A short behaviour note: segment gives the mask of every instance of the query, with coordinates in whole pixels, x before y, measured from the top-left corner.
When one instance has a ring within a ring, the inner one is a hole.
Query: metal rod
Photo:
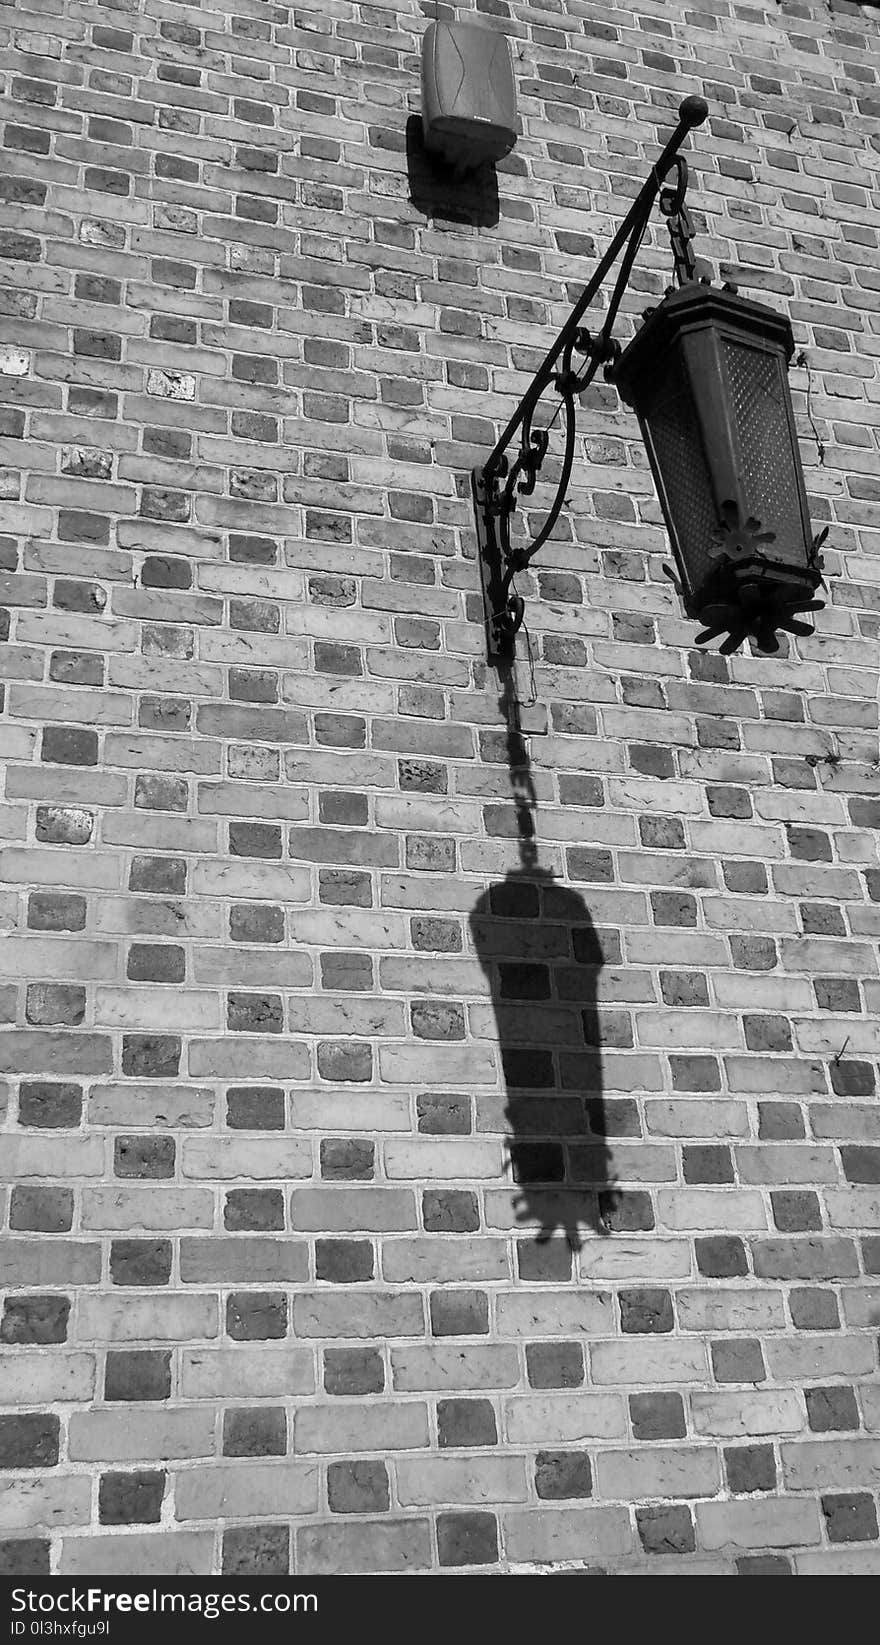
[[[655,199],[672,162],[689,130],[704,121],[708,114],[708,104],[700,96],[688,96],[679,107],[679,122],[567,320],[534,377],[533,381],[483,466],[483,474],[488,479],[492,477],[508,444],[530,408],[537,404],[552,374],[557,358],[574,333],[627,239],[638,225],[646,226]]]

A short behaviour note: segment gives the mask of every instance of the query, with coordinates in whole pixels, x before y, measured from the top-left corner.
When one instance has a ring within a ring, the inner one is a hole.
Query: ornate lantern
[[[705,624],[708,638],[730,631],[721,649],[734,649],[750,633],[762,650],[777,650],[777,628],[808,635],[812,628],[796,616],[822,607],[813,597],[822,579],[818,540],[812,536],[787,374],[794,344],[788,320],[767,307],[693,281],[670,293],[648,317],[613,369],[613,380],[624,401],[637,413],[678,570],[676,584],[688,615]]]

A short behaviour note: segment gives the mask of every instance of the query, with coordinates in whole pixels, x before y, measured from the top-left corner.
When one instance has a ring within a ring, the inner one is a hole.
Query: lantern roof
[[[627,388],[646,369],[654,369],[657,354],[690,327],[714,322],[720,329],[733,328],[744,341],[751,335],[755,340],[779,347],[788,363],[794,351],[794,340],[791,326],[787,316],[735,292],[700,282],[691,282],[680,288],[671,290],[657,307],[647,311],[644,321],[614,366],[613,380],[623,399],[628,401]]]

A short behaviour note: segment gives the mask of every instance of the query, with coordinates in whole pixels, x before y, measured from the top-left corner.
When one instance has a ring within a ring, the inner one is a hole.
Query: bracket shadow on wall
[[[501,218],[497,173],[494,164],[486,163],[462,177],[446,162],[426,150],[421,117],[413,114],[407,121],[405,131],[407,168],[410,202],[416,211],[427,218],[488,228],[495,227]]]
[[[574,460],[576,402],[600,369],[637,414],[677,567],[667,568],[687,614],[705,625],[697,644],[725,635],[720,649],[729,654],[750,637],[761,651],[777,651],[779,630],[806,636],[814,631],[806,615],[824,607],[815,597],[822,580],[821,537],[813,538],[787,373],[795,342],[787,318],[760,304],[741,298],[732,284],[714,290],[690,248],[694,230],[686,207],[687,165],[678,150],[689,130],[706,120],[709,105],[696,95],[680,104],[679,123],[485,464],[473,470],[473,489],[489,658],[512,657],[525,606],[513,582],[546,542],[563,507]],[[657,197],[671,236],[676,282],[647,314],[626,351],[612,335],[617,313]],[[513,544],[511,526],[525,500],[532,496],[560,411],[565,422],[561,470],[552,501],[536,535]],[[593,337],[580,323],[618,258],[622,262],[600,331]],[[532,426],[539,403],[549,390],[557,394],[556,406],[545,428]]]

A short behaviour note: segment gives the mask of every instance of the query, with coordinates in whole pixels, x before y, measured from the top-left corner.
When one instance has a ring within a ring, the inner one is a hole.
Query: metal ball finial
[[[709,112],[709,106],[706,100],[698,95],[690,95],[681,102],[678,112],[680,121],[689,126],[697,126],[705,121]]]

